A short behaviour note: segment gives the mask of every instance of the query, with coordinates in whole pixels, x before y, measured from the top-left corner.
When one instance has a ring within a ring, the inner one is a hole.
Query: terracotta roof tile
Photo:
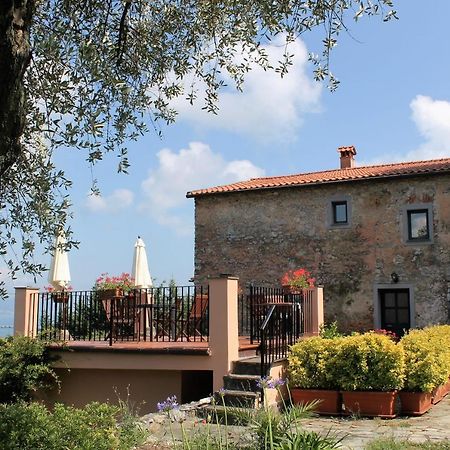
[[[378,178],[385,178],[426,174],[431,173],[450,172],[450,158],[436,160],[420,161],[371,166],[357,167],[283,176],[258,178],[238,182],[226,185],[191,191],[187,193],[187,197],[195,197],[205,195],[254,190],[289,187],[317,184],[333,183]]]

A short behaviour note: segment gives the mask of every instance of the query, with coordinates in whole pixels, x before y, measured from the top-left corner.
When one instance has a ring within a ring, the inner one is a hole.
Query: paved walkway
[[[368,442],[381,437],[393,437],[397,439],[407,439],[414,442],[450,440],[450,395],[421,417],[403,417],[389,420],[377,419],[334,418],[326,417],[317,417],[302,421],[302,426],[308,430],[312,430],[325,434],[330,430],[334,434],[344,438],[341,445],[343,450],[363,450]],[[172,449],[172,432],[176,440],[182,440],[182,430],[178,423],[169,423],[167,416],[160,414],[150,414],[143,419],[146,423],[150,433],[148,444],[140,448],[141,450],[160,449]],[[230,438],[242,445],[249,442],[251,436],[246,427],[233,426],[228,429]],[[190,433],[204,426],[199,419],[188,415],[183,423],[185,430]],[[224,432],[224,426],[219,429],[211,425],[211,433]]]
[[[345,436],[342,445],[343,449],[350,450],[359,450],[364,449],[365,445],[372,440],[383,437],[393,437],[397,439],[407,439],[414,442],[435,441],[450,439],[450,396],[447,397],[436,405],[427,413],[419,417],[402,417],[394,419],[378,419],[327,418],[323,417],[315,418],[302,422],[305,429],[312,430],[319,432],[325,432],[330,429],[335,432],[340,436]]]

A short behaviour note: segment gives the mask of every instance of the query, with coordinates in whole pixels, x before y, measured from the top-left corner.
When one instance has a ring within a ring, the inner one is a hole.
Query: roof
[[[206,195],[266,189],[272,189],[310,185],[345,182],[374,179],[411,176],[430,174],[437,174],[443,172],[450,172],[450,158],[443,159],[409,162],[381,165],[356,167],[316,172],[273,177],[255,178],[245,181],[238,182],[226,185],[191,191],[186,194],[188,198]]]

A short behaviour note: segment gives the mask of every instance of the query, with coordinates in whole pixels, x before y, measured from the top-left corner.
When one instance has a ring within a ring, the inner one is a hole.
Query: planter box
[[[396,417],[396,406],[397,392],[395,391],[386,392],[376,391],[342,391],[343,409],[343,413],[347,415],[358,414],[362,416],[388,418],[392,418]]]
[[[446,384],[438,386],[433,390],[432,395],[432,403],[435,404],[439,403],[448,393],[448,385],[447,387],[448,381]]]
[[[400,391],[399,395],[401,403],[401,413],[407,415],[419,416],[423,414],[429,410],[432,406],[432,394],[423,392],[412,392]]]
[[[118,297],[123,296],[123,290],[118,288],[114,289],[110,289],[100,290],[98,292],[98,297],[101,301],[108,300],[114,297]]]
[[[291,391],[292,400],[294,404],[303,404],[310,403],[314,401],[321,401],[315,408],[315,412],[325,415],[341,415],[341,396],[339,391],[331,390],[308,389],[294,388]]]

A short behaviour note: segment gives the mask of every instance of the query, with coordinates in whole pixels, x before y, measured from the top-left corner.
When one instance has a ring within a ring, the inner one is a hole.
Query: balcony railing
[[[70,341],[108,341],[111,346],[114,342],[135,341],[164,342],[209,341],[209,288],[194,286],[170,286],[145,289],[136,289],[124,294],[101,291],[79,291],[40,293],[33,296],[31,310],[36,310],[37,322],[35,326],[38,336],[43,338]]]

